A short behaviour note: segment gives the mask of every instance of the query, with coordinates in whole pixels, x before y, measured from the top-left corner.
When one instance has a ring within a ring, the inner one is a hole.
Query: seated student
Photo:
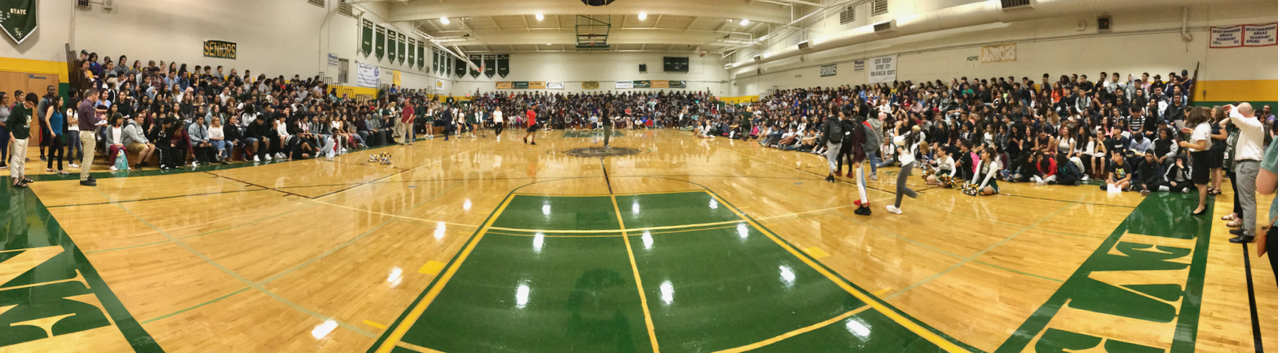
[[[1176,156],[1165,172],[1164,177],[1165,182],[1160,190],[1167,190],[1173,192],[1189,193],[1191,187],[1192,173],[1191,167],[1182,156]]]
[[[1056,159],[1051,155],[1046,156],[1045,152],[1036,152],[1034,161],[1035,170],[1030,178],[1035,182],[1037,186],[1043,186],[1056,181],[1056,177],[1058,166]]]
[[[139,115],[130,120],[123,130],[124,138],[124,143],[128,152],[138,153],[138,159],[134,164],[134,169],[139,169],[148,166],[147,160],[155,153],[156,147],[152,145],[145,135],[140,124],[144,119],[143,115]]]
[[[945,176],[949,179],[954,178],[957,171],[954,159],[951,155],[947,154],[941,144],[937,144],[934,148],[936,156],[930,164],[936,169],[934,175],[927,176],[926,180],[929,185],[939,185],[939,181],[940,177]]]
[[[1133,133],[1126,153],[1126,158],[1130,163],[1130,165],[1138,165],[1143,161],[1145,153],[1152,149],[1152,145],[1151,140],[1141,133]]]
[[[1131,182],[1133,169],[1123,156],[1121,150],[1114,150],[1110,152],[1111,158],[1107,167],[1107,174],[1106,183],[1100,186],[1100,190],[1107,190],[1109,186],[1113,186],[1117,187],[1122,191],[1129,191]]]
[[[1153,191],[1159,190],[1160,186],[1165,184],[1164,176],[1167,171],[1161,167],[1159,160],[1157,159],[1153,150],[1147,150],[1135,173],[1137,182],[1134,184],[1134,188],[1139,191],[1143,196],[1147,196]],[[1140,134],[1135,134],[1135,139],[1142,135]]]
[[[1028,182],[1037,171],[1036,166],[1036,152],[1032,150],[1026,150],[1022,155],[1015,158],[1013,163],[1015,164],[1009,174],[1005,179],[1007,182]]]
[[[999,193],[998,179],[997,175],[1002,168],[1000,160],[992,155],[992,149],[983,149],[980,162],[981,166],[978,172],[974,174],[973,178],[970,183],[979,185],[976,189],[979,195],[987,196]],[[980,184],[977,182],[980,177],[982,180]]]

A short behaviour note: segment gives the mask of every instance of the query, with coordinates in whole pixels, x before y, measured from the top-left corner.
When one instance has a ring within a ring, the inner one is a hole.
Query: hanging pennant
[[[373,26],[373,22],[366,19],[362,20],[362,28],[361,53],[366,57],[372,53],[374,37],[373,36],[374,31]]]
[[[387,30],[387,57],[388,61],[395,63],[397,56],[397,46],[396,42],[398,34],[389,28]]]
[[[461,58],[454,57],[454,74],[460,77],[465,76],[467,67],[466,61]]]
[[[411,69],[415,65],[416,61],[416,50],[417,52],[416,44],[417,44],[415,40],[410,39],[407,43],[408,48],[407,53],[407,61]]]
[[[424,65],[424,44],[421,40],[417,41],[417,58],[418,56],[417,66],[419,70],[423,69]]]
[[[493,77],[496,71],[496,55],[484,55],[483,58],[484,65],[483,66],[484,70],[484,74],[489,78]]]
[[[471,68],[470,73],[473,78],[478,78],[482,71],[475,69],[480,68],[483,64],[481,60],[482,56],[480,55],[470,55],[470,62],[477,68]]]
[[[376,26],[376,34],[374,42],[375,48],[375,57],[380,60],[384,57],[385,50],[386,34],[386,29],[381,26]]]
[[[509,74],[509,54],[498,54],[496,60],[496,67],[498,75],[504,78]]]
[[[407,56],[406,53],[406,37],[404,33],[400,33],[397,42],[398,49],[397,50],[397,57],[400,64],[404,64]]]

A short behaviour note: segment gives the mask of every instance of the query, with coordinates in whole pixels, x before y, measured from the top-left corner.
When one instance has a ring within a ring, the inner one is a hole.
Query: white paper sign
[[[633,87],[633,82],[631,81],[615,81],[615,89],[629,89]]]
[[[329,53],[328,56],[328,66],[338,66],[339,62],[339,56],[333,53]]]
[[[862,59],[857,59],[855,60],[854,61],[854,71],[857,72],[861,72],[865,70],[865,64],[866,60]]]
[[[1228,27],[1211,27],[1211,38],[1210,48],[1229,48],[1240,47],[1242,44],[1243,30],[1243,26],[1232,26]]]
[[[357,85],[361,87],[372,88],[377,88],[380,82],[380,69],[376,66],[363,63],[358,63],[357,80]]]
[[[546,82],[546,89],[553,90],[563,90],[564,88],[564,83],[562,82]]]
[[[870,58],[870,69],[868,72],[868,83],[890,83],[896,80],[896,64],[897,54],[889,56]]]
[[[1247,47],[1256,47],[1277,45],[1277,23],[1260,25],[1245,25],[1243,31],[1243,45]]]

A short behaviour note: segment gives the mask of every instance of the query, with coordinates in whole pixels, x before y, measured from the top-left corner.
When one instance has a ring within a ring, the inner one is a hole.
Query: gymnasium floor
[[[908,180],[921,197],[904,201],[904,215],[887,214],[897,168],[885,169],[869,184],[874,216],[853,215],[856,187],[847,181],[825,183],[825,161],[817,155],[771,150],[728,139],[700,140],[681,130],[624,131],[613,145],[641,149],[640,155],[602,159],[566,156],[563,150],[600,144],[594,134],[543,132],[538,146],[523,145],[514,130],[496,139],[433,140],[349,154],[336,159],[206,167],[168,172],[98,173],[97,188],[78,187],[75,176],[36,175],[30,192],[1,187],[5,237],[0,262],[0,351],[393,352],[826,352],[916,352],[1105,350],[1115,352],[1241,352],[1255,349],[1248,280],[1252,280],[1264,351],[1276,352],[1276,283],[1266,259],[1251,256],[1256,249],[1233,244],[1218,218],[1230,211],[1231,193],[1219,196],[1213,217],[1193,218],[1194,194],[1108,195],[1095,188],[1002,184],[1002,195],[982,198],[925,186],[917,175]],[[393,166],[369,164],[368,153],[391,153]],[[30,169],[43,170],[32,147]]]

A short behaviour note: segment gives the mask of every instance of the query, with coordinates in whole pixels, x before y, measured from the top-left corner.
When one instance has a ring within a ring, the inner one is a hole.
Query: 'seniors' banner
[[[871,70],[868,71],[868,83],[890,83],[896,80],[896,64],[897,54],[889,56],[870,58]]]
[[[379,84],[380,72],[378,66],[362,63],[358,63],[357,80],[357,85],[361,87],[372,88],[377,88]]]

